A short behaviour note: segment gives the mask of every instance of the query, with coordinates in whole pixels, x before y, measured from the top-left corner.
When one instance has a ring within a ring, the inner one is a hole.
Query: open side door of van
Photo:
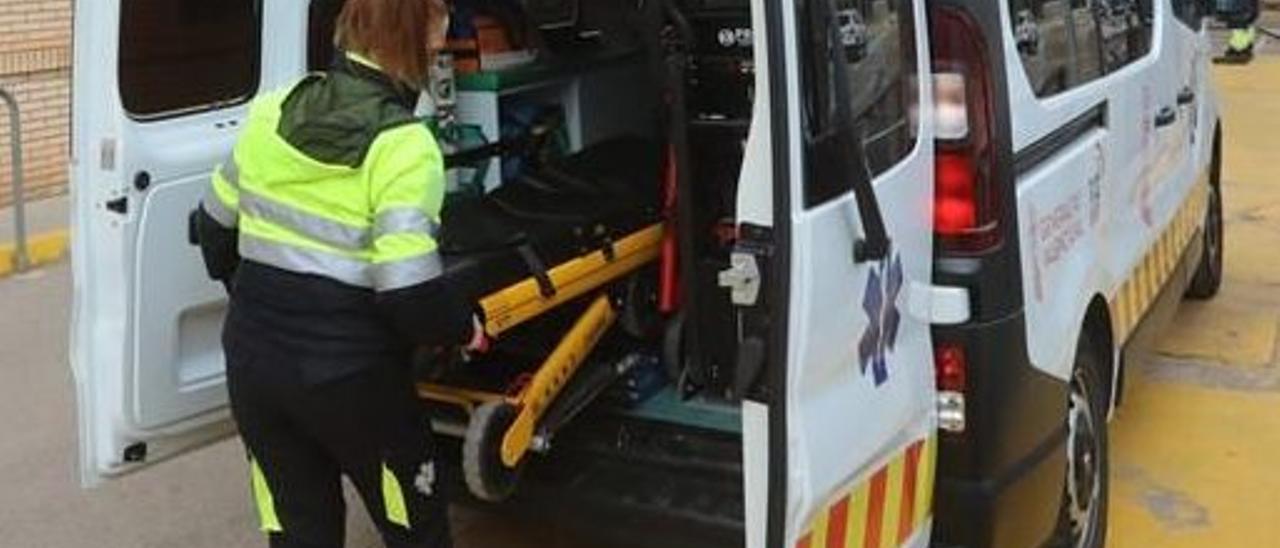
[[[926,58],[928,50],[923,3],[910,0],[858,3],[856,8],[831,0],[795,4],[778,0],[755,0],[759,77],[756,127],[750,140],[738,204],[743,242],[733,261],[738,272],[721,282],[752,279],[741,272],[762,271],[759,299],[752,303],[749,284],[733,283],[744,335],[742,371],[751,371],[752,349],[761,349],[762,373],[743,406],[747,546],[819,548],[903,545],[926,546],[929,537],[936,442],[934,354],[930,338],[933,198],[932,91]]]
[[[71,354],[78,398],[82,480],[87,486],[230,434],[220,337],[226,299],[222,287],[207,280],[197,250],[189,241],[187,215],[198,202],[214,165],[230,152],[249,101],[261,89],[279,82],[264,81],[262,74],[287,72],[278,60],[261,54],[264,11],[284,9],[258,0],[207,2],[195,0],[76,0],[73,99],[74,300]]]

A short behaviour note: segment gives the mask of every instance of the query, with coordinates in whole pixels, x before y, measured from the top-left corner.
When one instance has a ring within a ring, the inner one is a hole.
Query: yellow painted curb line
[[[63,229],[36,235],[29,238],[27,246],[31,269],[61,260],[65,255],[68,247],[70,235],[68,230]],[[0,248],[0,278],[13,274],[17,266],[17,258],[16,245],[12,243],[1,243]]]

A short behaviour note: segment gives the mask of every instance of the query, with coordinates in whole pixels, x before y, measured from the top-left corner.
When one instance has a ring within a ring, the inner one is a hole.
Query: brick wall
[[[23,129],[25,180],[28,200],[66,193],[69,143],[70,83],[72,0],[0,0],[0,86],[14,94],[20,105]],[[0,116],[0,206],[7,206],[11,200],[11,186],[9,152],[11,133],[7,118]]]

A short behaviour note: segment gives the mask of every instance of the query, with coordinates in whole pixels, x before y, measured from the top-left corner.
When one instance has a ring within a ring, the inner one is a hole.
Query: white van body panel
[[[1004,61],[1007,68],[1014,152],[1023,151],[1091,109],[1104,105],[1104,122],[1085,133],[1028,172],[1019,175],[1016,186],[1028,350],[1033,367],[1061,380],[1069,379],[1086,311],[1095,298],[1113,300],[1169,226],[1208,165],[1213,121],[1217,119],[1216,100],[1208,82],[1207,33],[1183,32],[1168,0],[1155,1],[1152,46],[1145,56],[1114,72],[1048,98],[1036,97],[1013,40],[1004,39]],[[1171,127],[1155,128],[1155,116],[1161,108],[1178,108],[1178,119]],[[1178,107],[1176,94],[1186,85],[1198,88],[1197,105]],[[1011,37],[1012,16],[1007,2],[999,2],[1005,31]],[[1197,124],[1195,145],[1190,144],[1193,126]]]
[[[856,512],[865,508],[867,484],[884,481],[889,498],[903,494],[899,481],[904,473],[903,454],[910,453],[921,460],[919,481],[932,487],[932,454],[936,425],[933,355],[929,321],[933,306],[930,291],[912,291],[912,286],[928,286],[932,277],[933,138],[932,81],[928,78],[918,78],[919,106],[916,147],[904,158],[872,180],[893,248],[888,259],[859,264],[852,259],[854,243],[865,231],[853,192],[811,208],[804,207],[806,171],[801,161],[805,152],[795,136],[804,135],[798,115],[791,118],[792,244],[787,389],[788,467],[787,546],[824,546],[839,541],[827,538],[832,522],[845,515],[852,524],[866,523]],[[868,304],[876,282],[890,279],[896,264],[901,266],[901,287],[886,291],[887,306],[895,307],[901,318],[896,345],[886,352],[888,378],[879,384],[871,367],[860,367],[859,345],[870,329]],[[914,4],[917,75],[929,74],[927,18],[923,1]],[[798,64],[789,62],[787,80],[792,87],[787,107],[790,113],[802,112],[803,80]],[[892,508],[883,520],[885,545],[897,545],[898,508]],[[916,515],[920,523],[904,545],[927,545],[928,515]],[[788,59],[806,58],[797,51],[796,22],[786,21]],[[930,313],[910,315],[912,297],[922,300],[916,305]],[[872,9],[886,9],[878,1]],[[783,10],[792,18],[797,10]]]
[[[90,485],[228,435],[232,429],[227,408],[220,335],[226,300],[223,288],[207,279],[197,249],[189,244],[185,220],[204,192],[212,167],[230,152],[247,111],[247,99],[236,105],[152,120],[136,118],[125,112],[118,79],[120,0],[80,0],[76,2],[75,65],[73,88],[73,215],[76,234],[72,256],[75,285],[71,352],[79,402],[82,482]],[[262,54],[258,91],[270,90],[302,74],[302,48],[284,46],[290,40],[304,41],[306,5],[274,2],[262,4]],[[134,181],[145,173],[151,184],[141,189]]]
[[[742,406],[744,501],[745,547],[750,548],[764,548],[767,543],[769,512],[768,498],[769,458],[769,407],[756,402],[745,401]]]
[[[769,115],[771,102],[769,63],[769,45],[766,32],[765,0],[751,0],[753,36],[753,55],[758,68],[755,72],[755,104],[739,180],[736,206],[739,225],[748,224],[771,228],[774,224],[773,146],[772,119]],[[741,408],[743,460],[745,547],[750,548],[764,548],[767,544],[769,517],[770,439],[769,406],[744,399]]]
[[[767,115],[772,101],[768,70],[756,70],[755,75],[755,93],[753,110],[755,114],[752,118],[738,184],[739,191],[736,207],[739,224],[746,223],[764,227],[772,227],[774,213],[773,190],[769,184],[774,167],[773,161],[772,118]],[[766,17],[764,0],[751,0],[753,35],[753,57],[757,67],[769,67],[769,48],[765,40]]]

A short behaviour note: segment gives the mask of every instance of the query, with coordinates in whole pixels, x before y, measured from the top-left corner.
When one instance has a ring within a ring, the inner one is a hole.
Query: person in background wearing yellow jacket
[[[1258,31],[1254,25],[1260,14],[1256,0],[1218,0],[1218,6],[1219,12],[1225,19],[1230,30],[1226,52],[1214,61],[1219,63],[1232,64],[1246,64],[1253,59],[1254,46],[1257,40]]]

